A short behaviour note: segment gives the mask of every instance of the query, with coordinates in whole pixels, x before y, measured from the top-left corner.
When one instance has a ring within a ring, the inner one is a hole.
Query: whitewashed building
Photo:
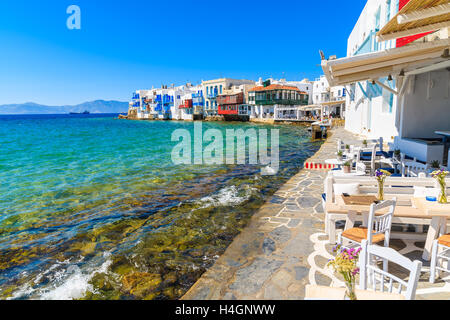
[[[338,86],[330,87],[329,83],[325,75],[323,75],[313,81],[312,100],[312,104],[315,106],[321,106],[320,110],[327,116],[332,115],[335,117],[344,118],[345,116],[345,100],[346,92],[344,86]]]
[[[371,0],[366,5],[348,40],[348,53],[346,58],[322,60],[322,67],[327,78],[331,85],[345,85],[347,93],[346,129],[369,138],[382,138],[392,142],[392,147],[423,162],[436,160],[446,164],[448,155],[448,147],[443,138],[446,132],[450,135],[450,41],[448,36],[450,24],[448,17],[448,1],[400,0],[401,1]]]

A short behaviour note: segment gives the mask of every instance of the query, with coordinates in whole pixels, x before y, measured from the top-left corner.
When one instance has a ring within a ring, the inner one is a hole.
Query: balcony
[[[207,96],[208,99],[216,99],[218,95],[217,91],[216,93],[208,93]]]
[[[255,104],[258,105],[273,105],[277,104],[282,105],[308,105],[308,100],[307,98],[305,99],[296,100],[290,99],[280,99],[266,100],[268,99],[260,100],[256,100]]]
[[[188,99],[184,101],[185,102],[178,107],[181,109],[188,109],[193,107],[193,101],[192,99]]]
[[[216,100],[218,105],[223,105],[242,104],[244,101],[244,97],[243,93],[237,93],[239,94],[230,95],[226,95],[218,96]]]

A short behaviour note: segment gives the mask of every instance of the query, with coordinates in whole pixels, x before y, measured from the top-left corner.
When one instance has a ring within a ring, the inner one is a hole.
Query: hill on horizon
[[[52,106],[43,105],[30,102],[19,104],[10,104],[0,105],[0,114],[5,115],[13,115],[36,114],[67,114],[71,112],[81,113],[87,111],[94,114],[97,113],[126,113],[128,110],[128,102],[97,100],[95,101],[87,102],[76,105]]]

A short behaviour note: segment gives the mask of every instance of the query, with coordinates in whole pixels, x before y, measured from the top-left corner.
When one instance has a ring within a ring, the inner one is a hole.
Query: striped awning
[[[399,11],[397,15],[390,20],[377,34],[377,41],[383,41],[390,40],[438,30],[441,29],[450,27],[450,0],[411,0]]]

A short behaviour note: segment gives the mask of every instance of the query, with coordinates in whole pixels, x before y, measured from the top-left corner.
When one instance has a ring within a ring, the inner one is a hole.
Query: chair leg
[[[415,225],[415,232],[418,233],[423,233],[423,225]]]
[[[334,219],[330,219],[329,217],[328,224],[328,230],[329,240],[330,244],[336,244],[336,227]]]
[[[437,261],[438,247],[438,242],[439,241],[435,240],[433,242],[431,258],[430,267],[430,277],[429,281],[430,283],[434,283],[435,282],[436,272]]]

